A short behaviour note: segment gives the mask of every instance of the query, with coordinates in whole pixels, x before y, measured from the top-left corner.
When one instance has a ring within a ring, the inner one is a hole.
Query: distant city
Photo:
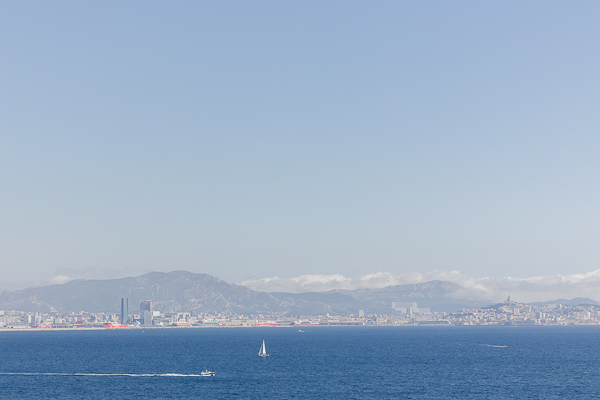
[[[413,326],[436,325],[456,326],[463,325],[600,325],[600,306],[592,304],[565,305],[556,303],[537,306],[513,301],[509,297],[505,302],[483,308],[467,309],[455,313],[431,312],[429,308],[420,308],[417,302],[393,302],[391,306],[392,314],[367,314],[362,310],[357,310],[356,315],[341,316],[323,315],[307,315],[285,316],[273,314],[239,315],[235,314],[207,313],[192,314],[191,312],[163,312],[153,309],[152,300],[141,301],[138,308],[131,314],[128,298],[121,298],[121,306],[119,312],[112,313],[62,312],[25,312],[14,310],[0,310],[0,329],[61,329],[170,328],[225,327],[293,327],[322,326]]]

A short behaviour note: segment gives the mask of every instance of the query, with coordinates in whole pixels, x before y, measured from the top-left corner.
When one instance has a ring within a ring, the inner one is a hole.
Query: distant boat
[[[211,376],[215,376],[215,371],[212,371],[207,370],[200,372],[200,376],[207,377]]]
[[[263,339],[262,345],[258,354],[261,357],[267,357],[270,355],[266,353],[265,341]]]

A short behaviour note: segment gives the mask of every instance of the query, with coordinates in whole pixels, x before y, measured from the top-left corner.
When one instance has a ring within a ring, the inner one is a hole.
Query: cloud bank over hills
[[[558,299],[586,298],[596,302],[600,293],[600,269],[589,273],[521,278],[468,277],[457,271],[434,271],[423,274],[411,273],[401,275],[379,272],[352,279],[341,275],[306,275],[286,279],[277,277],[246,281],[239,285],[228,283],[214,276],[186,271],[152,272],[140,276],[106,280],[77,280],[45,286],[36,286],[16,291],[0,292],[0,309],[44,312],[53,310],[66,311],[110,312],[118,309],[120,297],[128,297],[132,305],[149,298],[162,311],[222,312],[240,314],[273,313],[292,315],[321,315],[327,313],[334,315],[350,315],[360,309],[373,313],[388,313],[393,302],[417,301],[420,306],[436,311],[454,312],[466,308],[477,308],[504,301],[509,294],[512,300],[528,303],[548,301],[554,302]],[[57,281],[69,278],[61,275]]]
[[[358,278],[349,278],[339,274],[331,275],[305,275],[289,278],[271,277],[244,281],[239,284],[258,291],[299,293],[306,292],[320,292],[335,289],[381,288],[392,285],[411,284],[422,283],[434,280],[446,281],[458,284],[464,288],[456,292],[457,297],[466,298],[479,301],[499,302],[504,300],[510,295],[513,300],[521,302],[547,301],[559,298],[566,298],[585,297],[596,300],[600,300],[600,269],[591,272],[566,275],[540,276],[525,278],[505,277],[501,278],[485,277],[470,277],[462,274],[458,271],[437,270],[425,273],[419,273],[413,272],[400,275],[384,272],[380,272],[364,275]]]

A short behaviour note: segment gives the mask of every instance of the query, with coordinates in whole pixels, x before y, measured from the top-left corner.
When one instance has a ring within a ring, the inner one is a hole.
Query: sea
[[[10,331],[0,332],[0,398],[5,399],[595,399],[600,398],[600,326],[470,326],[406,327],[303,327],[302,328],[212,328]],[[264,339],[269,357],[258,357],[258,352]],[[215,377],[203,377],[198,374],[206,369],[215,371]]]

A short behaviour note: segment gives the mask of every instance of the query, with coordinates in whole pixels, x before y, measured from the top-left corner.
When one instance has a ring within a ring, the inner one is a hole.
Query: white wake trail
[[[42,376],[118,376],[141,377],[203,377],[199,374],[189,374],[167,373],[137,373],[139,374],[131,373],[73,373],[51,372],[0,372],[0,375],[19,375]]]

